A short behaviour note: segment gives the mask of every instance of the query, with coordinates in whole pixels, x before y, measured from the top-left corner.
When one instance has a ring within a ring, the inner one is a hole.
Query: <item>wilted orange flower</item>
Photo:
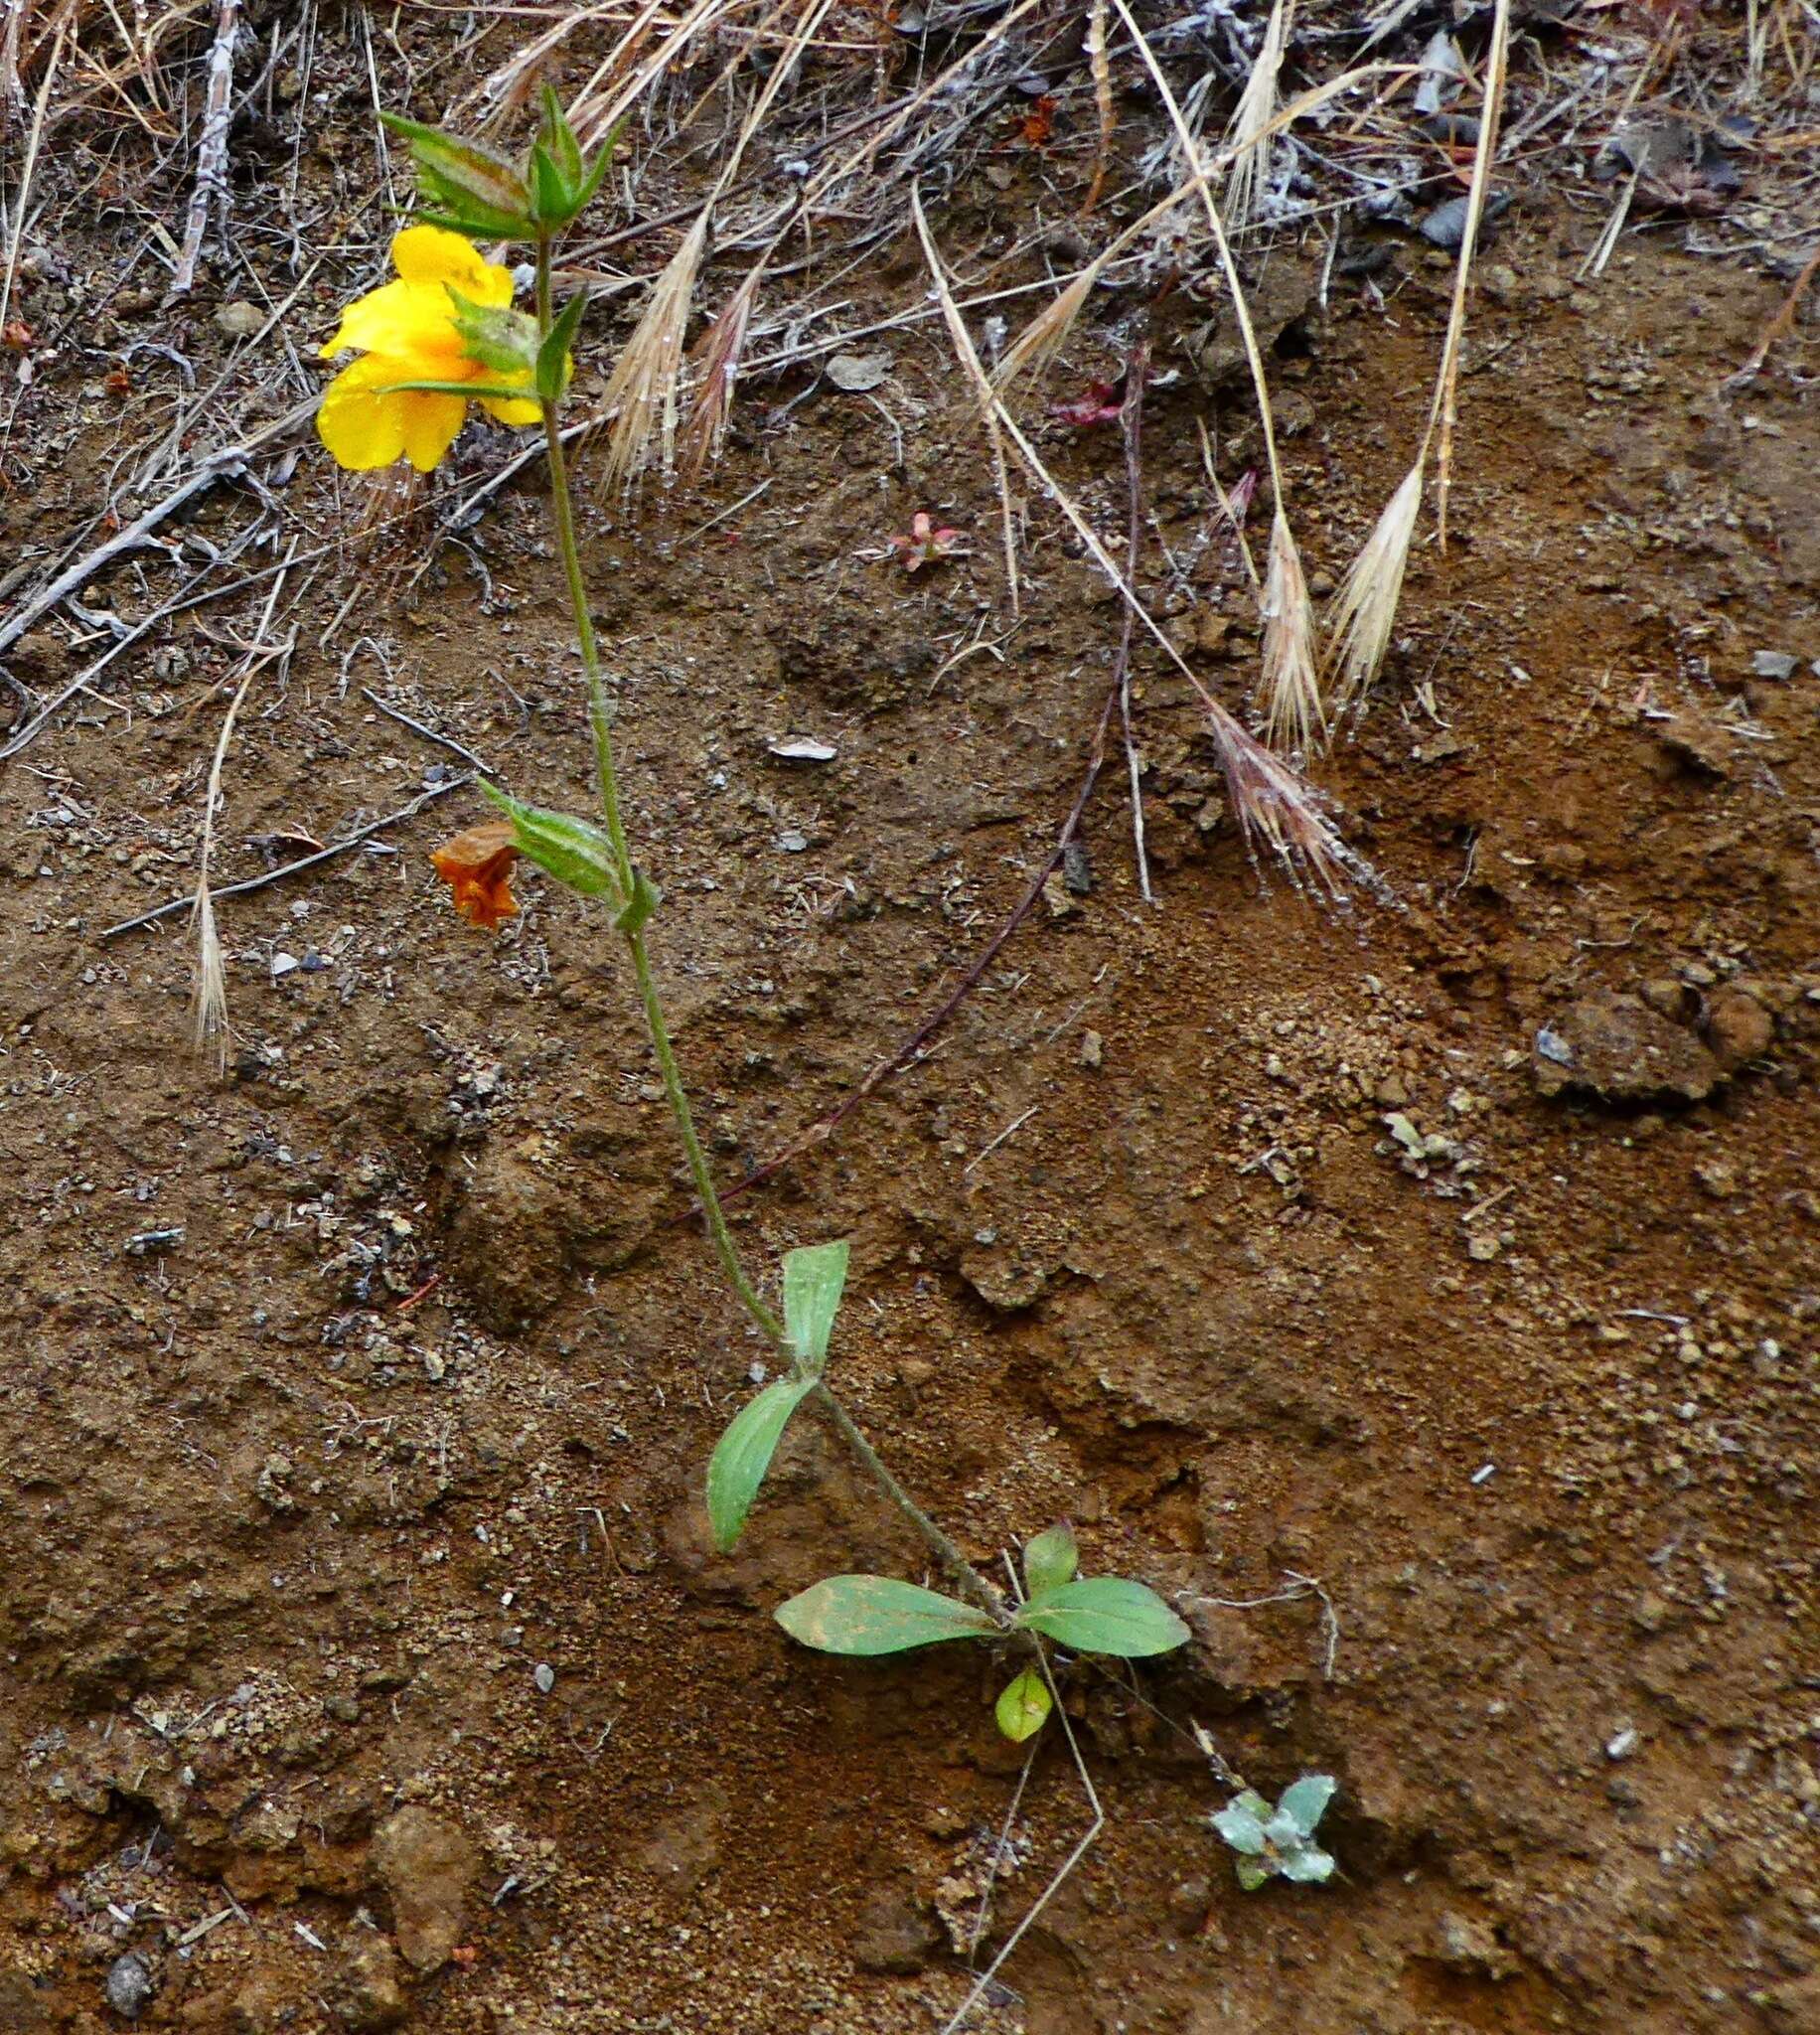
[[[432,862],[438,874],[452,886],[454,904],[459,914],[492,931],[505,919],[518,914],[520,908],[511,891],[511,873],[519,854],[511,824],[496,821],[463,832],[432,852]]]

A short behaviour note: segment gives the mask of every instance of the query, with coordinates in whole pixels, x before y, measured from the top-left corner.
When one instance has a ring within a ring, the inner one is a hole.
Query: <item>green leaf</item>
[[[1030,1598],[1039,1597],[1072,1581],[1078,1570],[1078,1548],[1070,1525],[1063,1523],[1038,1534],[1024,1545],[1023,1567],[1026,1590]]]
[[[620,139],[632,114],[629,108],[614,124],[602,140],[584,181],[576,194],[574,208],[576,217],[586,209],[598,192],[616,156]]]
[[[379,116],[385,127],[407,143],[425,193],[459,218],[487,216],[504,222],[502,232],[512,235],[522,235],[529,225],[529,193],[524,179],[515,166],[485,148],[440,129],[382,110]]]
[[[1299,1844],[1294,1850],[1286,1852],[1279,1860],[1278,1869],[1286,1879],[1298,1884],[1320,1884],[1329,1879],[1335,1870],[1335,1860],[1331,1855],[1315,1846]]]
[[[1296,1833],[1303,1838],[1311,1835],[1336,1792],[1337,1783],[1332,1776],[1309,1774],[1300,1777],[1284,1791],[1277,1805],[1278,1815],[1288,1819]]]
[[[1266,1849],[1266,1838],[1263,1824],[1257,1812],[1241,1798],[1211,1817],[1212,1826],[1234,1852],[1251,1856],[1264,1856]]]
[[[998,1729],[1005,1738],[1014,1743],[1023,1743],[1041,1729],[1052,1709],[1052,1699],[1046,1681],[1036,1669],[1025,1669],[1006,1685],[996,1700],[994,1714]]]
[[[1271,1864],[1256,1858],[1241,1856],[1235,1860],[1236,1875],[1241,1886],[1246,1892],[1255,1891],[1266,1883],[1273,1875],[1274,1868]]]
[[[826,1579],[783,1604],[774,1615],[788,1633],[805,1645],[834,1653],[857,1656],[883,1655],[946,1641],[993,1636],[997,1629],[986,1612],[933,1591],[892,1578],[850,1573]]]
[[[706,1478],[706,1501],[716,1550],[726,1554],[736,1543],[786,1425],[813,1385],[810,1378],[789,1377],[766,1386],[732,1420],[719,1438],[710,1460]]]
[[[424,379],[412,379],[384,385],[372,392],[382,395],[397,392],[429,392],[461,395],[472,399],[492,398],[520,401],[527,399],[527,391],[523,388],[477,381],[447,381]]]
[[[830,1337],[847,1274],[849,1246],[846,1240],[788,1251],[783,1260],[785,1326],[798,1358],[813,1374],[819,1375],[825,1365]]]
[[[569,301],[555,319],[538,350],[535,367],[535,382],[538,394],[545,401],[556,402],[566,389],[570,368],[569,357],[575,333],[589,300],[584,291]]]
[[[542,118],[538,139],[571,197],[582,183],[583,167],[579,145],[557,94],[546,82],[541,91]]]
[[[1184,1644],[1190,1637],[1189,1629],[1149,1587],[1126,1578],[1102,1577],[1073,1581],[1029,1600],[1018,1613],[1015,1624],[1040,1632],[1072,1650],[1131,1658],[1162,1653]]]
[[[570,219],[573,193],[565,184],[559,170],[540,140],[532,144],[529,160],[529,181],[531,194],[532,217],[539,226],[549,227],[566,225]]]
[[[561,882],[584,895],[606,895],[617,902],[621,896],[617,862],[610,840],[602,830],[589,823],[558,812],[531,806],[483,780],[481,790],[510,819],[519,851]]]
[[[628,935],[638,932],[652,917],[662,900],[662,893],[642,871],[634,870],[633,895],[615,914],[614,921],[616,929]]]

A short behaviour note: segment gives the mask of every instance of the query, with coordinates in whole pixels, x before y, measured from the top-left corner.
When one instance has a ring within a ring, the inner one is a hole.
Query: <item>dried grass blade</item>
[[[1261,695],[1268,740],[1277,749],[1306,752],[1326,730],[1315,664],[1313,612],[1301,563],[1279,496],[1267,564],[1262,608],[1265,625]]]
[[[698,379],[690,413],[682,433],[682,469],[691,482],[720,456],[750,321],[766,265],[762,256],[709,325],[696,350]]]
[[[1091,556],[1141,626],[1187,681],[1207,714],[1241,833],[1249,848],[1268,847],[1298,886],[1305,873],[1339,900],[1351,886],[1363,887],[1382,898],[1389,894],[1371,866],[1344,843],[1325,815],[1317,794],[1289,767],[1249,734],[1207,689],[1142,602],[1076,502],[1054,477],[974,357],[968,363],[983,404],[992,409],[1026,470],[1061,511]],[[925,229],[924,248],[933,270],[939,258]]]
[[[1260,47],[1228,128],[1229,145],[1234,157],[1223,191],[1226,215],[1235,234],[1243,233],[1252,222],[1260,189],[1269,175],[1271,126],[1277,109],[1279,77],[1286,52],[1292,0],[1275,0]]]
[[[1378,675],[1389,647],[1422,499],[1426,468],[1426,446],[1381,514],[1370,538],[1348,568],[1327,619],[1328,642],[1323,662],[1336,716],[1351,704],[1362,703]]]
[[[1086,37],[1086,52],[1094,87],[1098,130],[1095,166],[1088,193],[1081,209],[1083,215],[1092,215],[1103,190],[1111,158],[1111,151],[1116,125],[1116,114],[1106,30],[1106,0],[1093,0]]]
[[[601,478],[605,487],[627,484],[649,463],[654,435],[658,438],[665,470],[674,465],[681,368],[693,288],[706,245],[710,209],[704,206],[653,287],[646,309],[615,365],[603,397],[603,416],[612,415]]]
[[[1452,440],[1457,418],[1457,387],[1461,360],[1468,284],[1484,208],[1491,164],[1495,157],[1504,96],[1510,29],[1510,0],[1496,0],[1486,74],[1480,132],[1474,160],[1448,324],[1436,397],[1440,413],[1439,443],[1437,454],[1437,509],[1440,547],[1445,550],[1448,501],[1452,475]],[[1430,430],[1434,432],[1435,420],[1432,412]]]
[[[912,216],[927,260],[954,349],[977,391],[990,387],[930,235],[918,186],[911,185]],[[1008,589],[1013,615],[1020,614],[1020,580],[1016,557],[1015,527],[1010,495],[1003,435],[995,409],[988,402],[983,407],[983,419],[987,430],[1001,512],[1001,537]]]

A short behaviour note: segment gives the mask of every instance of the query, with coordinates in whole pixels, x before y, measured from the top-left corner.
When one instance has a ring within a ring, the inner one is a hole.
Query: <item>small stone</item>
[[[375,1873],[390,1898],[398,1947],[407,1963],[422,1973],[439,1969],[463,1941],[468,1922],[467,1894],[480,1865],[474,1846],[460,1828],[411,1803],[386,1820],[375,1834],[371,1857]]]
[[[1043,899],[1053,919],[1063,919],[1079,913],[1082,908],[1068,889],[1062,872],[1053,870],[1045,879],[1042,888]]]
[[[863,1970],[882,1974],[911,1975],[924,1969],[941,1943],[941,1935],[933,1919],[924,1913],[909,1894],[882,1888],[871,1896],[864,1908],[852,1946],[853,1961]]]
[[[1691,1022],[1699,1009],[1699,998],[1690,985],[1671,977],[1651,979],[1642,986],[1639,993],[1644,1003],[1659,1015],[1678,1022]]]
[[[1707,1023],[1707,1042],[1720,1065],[1729,1073],[1767,1051],[1775,1039],[1774,1018],[1755,998],[1744,991],[1730,988],[1717,991],[1709,1001]]]
[[[1503,1947],[1490,1927],[1484,1923],[1449,1910],[1441,1916],[1439,1929],[1439,1961],[1456,1971],[1497,1980],[1510,1976],[1519,1967],[1514,1955]]]
[[[1630,1611],[1630,1621],[1638,1631],[1648,1635],[1654,1635],[1662,1631],[1671,1617],[1673,1608],[1667,1600],[1654,1591],[1645,1591],[1637,1599]]]
[[[1093,1029],[1084,1031],[1079,1050],[1079,1060],[1082,1065],[1091,1069],[1100,1069],[1104,1060],[1104,1042],[1101,1034]]]
[[[1640,1734],[1634,1727],[1625,1726],[1614,1733],[1604,1746],[1605,1754],[1610,1761],[1619,1762],[1629,1758],[1636,1750],[1640,1742]]]
[[[1476,1262],[1491,1262],[1501,1254],[1502,1246],[1500,1238],[1494,1234],[1474,1234],[1468,1238],[1467,1249],[1468,1257]]]
[[[1537,1089],[1546,1098],[1574,1086],[1612,1102],[1643,1101],[1667,1095],[1691,1102],[1704,1100],[1725,1078],[1717,1059],[1693,1034],[1632,996],[1606,993],[1588,998],[1570,1007],[1537,1033],[1531,1064]]]
[[[1752,655],[1751,672],[1754,677],[1774,681],[1785,681],[1792,678],[1797,667],[1797,660],[1794,656],[1784,653],[1759,650]]]
[[[387,1939],[376,1933],[365,1933],[359,1937],[326,1989],[327,2004],[350,2035],[379,2035],[400,2025],[406,2016],[407,2002],[398,1958]]]
[[[1401,1076],[1392,1073],[1378,1081],[1374,1090],[1376,1101],[1386,1109],[1402,1110],[1407,1108],[1411,1100],[1409,1088]]]
[[[135,1953],[127,1953],[116,1958],[109,1966],[103,1985],[108,2005],[129,2020],[136,2019],[153,1998],[154,1986],[150,1970],[144,1959]]]
[[[232,301],[218,307],[214,315],[214,322],[223,333],[233,339],[246,339],[254,337],[264,328],[270,314],[259,305],[246,301]]]
[[[539,1693],[548,1694],[552,1691],[555,1684],[555,1671],[549,1663],[539,1661],[533,1669],[533,1682]]]
[[[1736,1172],[1734,1168],[1719,1159],[1699,1162],[1693,1170],[1696,1182],[1708,1196],[1715,1199],[1726,1199],[1736,1193],[1738,1184]]]

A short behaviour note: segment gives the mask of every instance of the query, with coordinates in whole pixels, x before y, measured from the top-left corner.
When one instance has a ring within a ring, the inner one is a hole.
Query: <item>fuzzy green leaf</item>
[[[1148,1586],[1124,1578],[1101,1577],[1074,1581],[1030,1599],[1017,1614],[1016,1624],[1039,1632],[1075,1651],[1135,1658],[1160,1653],[1185,1644],[1190,1637],[1189,1629]]]
[[[736,1543],[786,1425],[813,1385],[813,1379],[791,1376],[766,1386],[738,1413],[723,1432],[711,1456],[706,1476],[706,1501],[716,1550],[726,1554]]]
[[[540,140],[531,147],[529,160],[529,181],[531,194],[531,210],[534,221],[541,227],[558,227],[569,223],[574,193],[565,184],[559,170]]]
[[[1336,1862],[1331,1855],[1313,1845],[1299,1844],[1294,1849],[1284,1852],[1278,1862],[1278,1870],[1284,1878],[1298,1884],[1322,1884],[1332,1876]]]
[[[947,1641],[990,1637],[998,1629],[983,1610],[898,1579],[851,1573],[825,1579],[782,1605],[774,1615],[787,1632],[807,1647],[851,1656],[883,1655]]]
[[[557,93],[546,82],[541,89],[542,118],[537,142],[544,150],[571,195],[580,187],[583,177],[583,165],[579,146]]]
[[[1247,1804],[1245,1797],[1241,1797],[1226,1808],[1211,1816],[1212,1826],[1234,1852],[1251,1856],[1264,1856],[1267,1842],[1263,1823],[1255,1809]]]
[[[592,824],[558,812],[531,806],[483,781],[480,789],[512,822],[517,849],[563,884],[586,896],[606,895],[617,902],[621,894],[616,861],[608,836]]]
[[[832,1243],[796,1249],[786,1253],[783,1263],[785,1325],[798,1358],[813,1374],[819,1375],[825,1364],[832,1330],[838,1308],[848,1268],[849,1244],[843,1239]]]
[[[1337,1783],[1333,1777],[1307,1773],[1284,1790],[1277,1805],[1278,1816],[1288,1819],[1296,1834],[1303,1838],[1310,1836],[1319,1823],[1337,1789]]]
[[[471,399],[491,398],[518,401],[525,401],[527,392],[524,388],[479,381],[447,381],[427,379],[411,379],[383,385],[371,392],[379,395],[401,392],[426,392],[458,395]]]
[[[1072,1581],[1077,1574],[1079,1562],[1078,1548],[1070,1525],[1062,1523],[1036,1535],[1026,1543],[1023,1552],[1023,1568],[1026,1591],[1031,1598],[1040,1597]]]
[[[558,401],[566,387],[570,372],[570,353],[575,333],[589,300],[584,291],[569,301],[555,318],[537,353],[535,368],[535,381],[539,398],[549,402]]]
[[[1012,1743],[1023,1743],[1041,1729],[1052,1709],[1052,1698],[1046,1682],[1038,1670],[1028,1667],[1006,1685],[996,1700],[993,1713],[1000,1733]]]
[[[435,127],[384,111],[379,115],[383,125],[407,143],[424,193],[458,218],[497,220],[506,235],[522,235],[529,226],[530,197],[524,178],[512,164],[479,145]]]

